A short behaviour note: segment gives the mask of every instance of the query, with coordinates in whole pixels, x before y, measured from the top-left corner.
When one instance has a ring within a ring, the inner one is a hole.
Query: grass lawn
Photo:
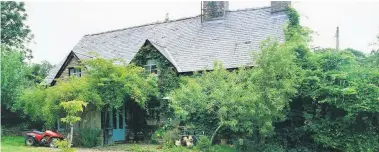
[[[89,148],[76,148],[77,152],[132,152],[198,152],[198,150],[185,148],[186,147],[177,147],[167,150],[166,148],[165,150],[159,149],[159,145],[145,144],[118,144],[114,145],[101,147]],[[24,137],[20,136],[8,136],[4,137],[1,137],[1,147],[0,151],[3,152],[56,152],[61,150],[55,148],[41,147],[28,147],[24,145]],[[218,145],[214,147],[214,151],[221,152],[235,152],[235,149],[231,148],[228,146],[222,146]]]
[[[44,147],[28,147],[24,145],[24,137],[20,136],[9,136],[5,137],[1,137],[1,152],[46,152],[57,151],[55,150],[50,148]]]

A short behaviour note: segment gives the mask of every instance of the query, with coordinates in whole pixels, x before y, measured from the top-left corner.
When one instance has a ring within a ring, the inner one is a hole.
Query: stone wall
[[[79,59],[77,57],[73,56],[69,58],[72,58],[70,59],[69,59],[68,63],[66,67],[64,67],[64,69],[61,74],[58,78],[62,80],[67,80],[69,77],[69,68],[74,67],[79,65]],[[83,73],[82,74],[83,76]]]
[[[229,2],[227,1],[203,1],[202,4],[202,20],[205,21],[210,21],[215,20],[222,19],[225,13],[225,11],[227,11],[229,6]]]

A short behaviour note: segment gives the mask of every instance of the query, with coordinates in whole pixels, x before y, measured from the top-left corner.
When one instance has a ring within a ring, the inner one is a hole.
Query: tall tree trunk
[[[223,125],[219,125],[214,132],[211,138],[211,141],[212,145],[214,142],[213,141],[218,131],[222,126]]]

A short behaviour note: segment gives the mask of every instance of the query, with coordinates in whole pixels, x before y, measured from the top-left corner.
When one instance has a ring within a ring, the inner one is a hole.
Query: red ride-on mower
[[[28,131],[24,133],[25,135],[25,145],[29,146],[33,146],[40,145],[45,146],[56,147],[55,142],[55,141],[59,140],[63,140],[65,138],[60,134],[55,131],[47,130],[45,132],[35,131]]]

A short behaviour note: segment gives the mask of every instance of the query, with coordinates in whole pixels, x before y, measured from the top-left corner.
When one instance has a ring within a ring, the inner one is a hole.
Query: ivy
[[[142,47],[141,47],[137,54],[135,56],[132,62],[133,62],[137,65],[143,67],[149,59],[153,59],[157,61],[158,75],[158,83],[159,93],[157,97],[162,98],[166,97],[168,93],[179,86],[179,76],[173,65],[154,47],[150,44],[148,44]]]
[[[58,119],[62,109],[58,106],[60,103],[74,100],[86,102],[91,105],[99,109],[117,109],[122,106],[126,98],[130,98],[139,105],[144,108],[149,100],[157,94],[156,83],[156,78],[149,76],[145,76],[143,73],[143,68],[137,66],[133,64],[126,65],[121,59],[106,59],[97,57],[92,59],[82,61],[83,65],[79,66],[85,74],[80,77],[71,77],[67,80],[58,80],[55,86],[46,88],[40,87],[30,88],[22,94],[17,104],[25,113],[35,119],[41,119],[45,121],[48,126],[52,126]]]

